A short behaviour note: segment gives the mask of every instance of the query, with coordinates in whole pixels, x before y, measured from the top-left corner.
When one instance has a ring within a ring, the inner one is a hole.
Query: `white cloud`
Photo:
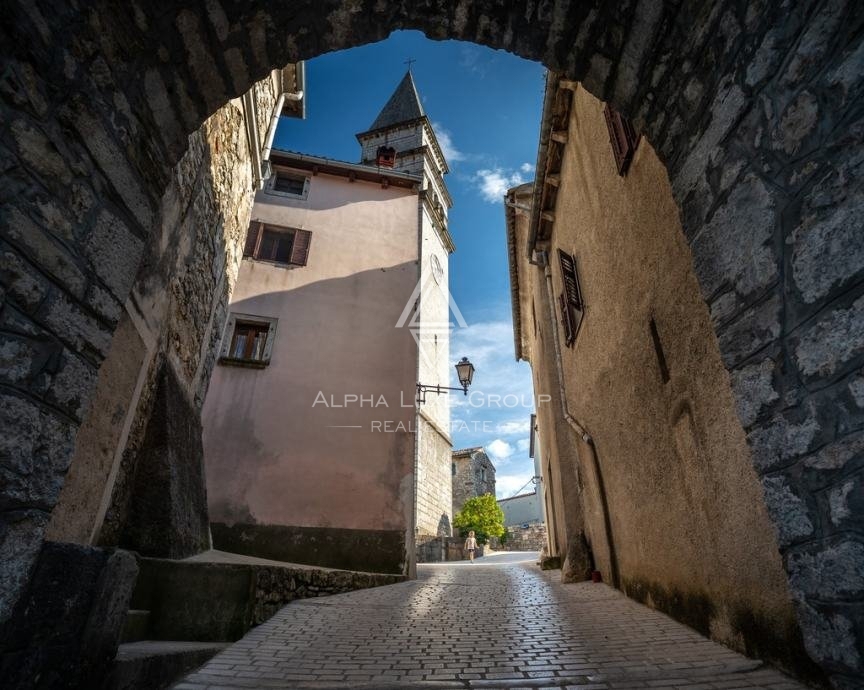
[[[466,158],[465,154],[456,147],[453,143],[451,133],[439,123],[432,123],[432,127],[435,133],[443,154],[448,163],[452,163],[465,160]]]
[[[516,444],[517,450],[524,453],[528,452],[530,448],[530,439],[526,438],[518,440]]]
[[[486,449],[493,459],[493,462],[497,462],[508,459],[516,450],[508,443],[500,439],[496,439],[487,445],[486,444]]]
[[[472,179],[479,190],[484,200],[491,203],[502,202],[504,196],[508,189],[521,184],[525,181],[521,173],[517,171],[509,170],[499,167],[478,170]]]
[[[526,162],[527,163],[523,163],[520,167],[520,170],[525,173],[528,174],[532,173],[534,170],[534,165],[531,164]]]
[[[533,491],[534,488],[530,481],[534,473],[530,472],[502,475],[496,474],[496,497],[500,499],[503,498],[508,498],[518,493],[527,493]]]
[[[530,417],[523,420],[510,420],[497,424],[497,430],[499,434],[506,435],[524,434],[529,432],[530,428]]]

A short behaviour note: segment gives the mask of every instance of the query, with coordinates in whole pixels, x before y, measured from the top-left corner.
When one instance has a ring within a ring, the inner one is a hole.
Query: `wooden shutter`
[[[579,284],[575,257],[559,249],[559,260],[563,290],[559,298],[559,302],[562,313],[562,324],[564,329],[566,346],[570,347],[575,341],[581,322],[584,307]]]
[[[576,267],[575,257],[559,249],[559,258],[564,291],[568,304],[581,311],[583,308]]]
[[[617,169],[620,176],[625,175],[637,147],[639,137],[630,122],[607,104],[604,109],[604,114],[609,134]]]
[[[243,253],[243,257],[254,257],[259,239],[262,223],[252,222],[248,230]]]
[[[559,301],[562,317],[562,325],[565,337],[565,344],[569,347],[575,340],[574,326],[571,313],[564,293],[559,294]]]
[[[293,244],[291,254],[290,263],[295,265],[304,266],[307,264],[312,232],[304,230],[295,230]]]

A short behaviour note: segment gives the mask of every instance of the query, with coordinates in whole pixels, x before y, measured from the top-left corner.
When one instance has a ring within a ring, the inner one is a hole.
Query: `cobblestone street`
[[[536,554],[502,554],[467,563],[420,565],[416,581],[328,597],[295,601],[175,687],[179,690],[210,688],[364,687],[485,688],[549,687],[608,688],[753,688],[791,689],[805,687],[769,668],[710,641],[664,615],[640,605],[604,584],[560,584],[560,571],[541,571],[535,563]]]

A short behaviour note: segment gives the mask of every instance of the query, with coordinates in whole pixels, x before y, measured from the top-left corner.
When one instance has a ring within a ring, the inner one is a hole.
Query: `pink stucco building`
[[[283,151],[272,154],[273,175],[256,198],[220,355],[204,407],[204,442],[209,512],[214,548],[275,559],[354,569],[412,574],[415,540],[449,532],[451,490],[448,398],[434,395],[415,407],[416,382],[447,385],[452,364],[449,349],[448,255],[454,248],[446,225],[451,201],[442,177],[448,168],[408,73],[369,130],[357,136],[363,151],[359,165]]]

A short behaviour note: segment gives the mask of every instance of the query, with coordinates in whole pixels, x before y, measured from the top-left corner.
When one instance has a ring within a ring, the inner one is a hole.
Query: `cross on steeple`
[[[411,57],[403,63],[408,65],[408,72],[411,72],[411,67],[414,62],[416,62],[416,60],[412,58]]]

